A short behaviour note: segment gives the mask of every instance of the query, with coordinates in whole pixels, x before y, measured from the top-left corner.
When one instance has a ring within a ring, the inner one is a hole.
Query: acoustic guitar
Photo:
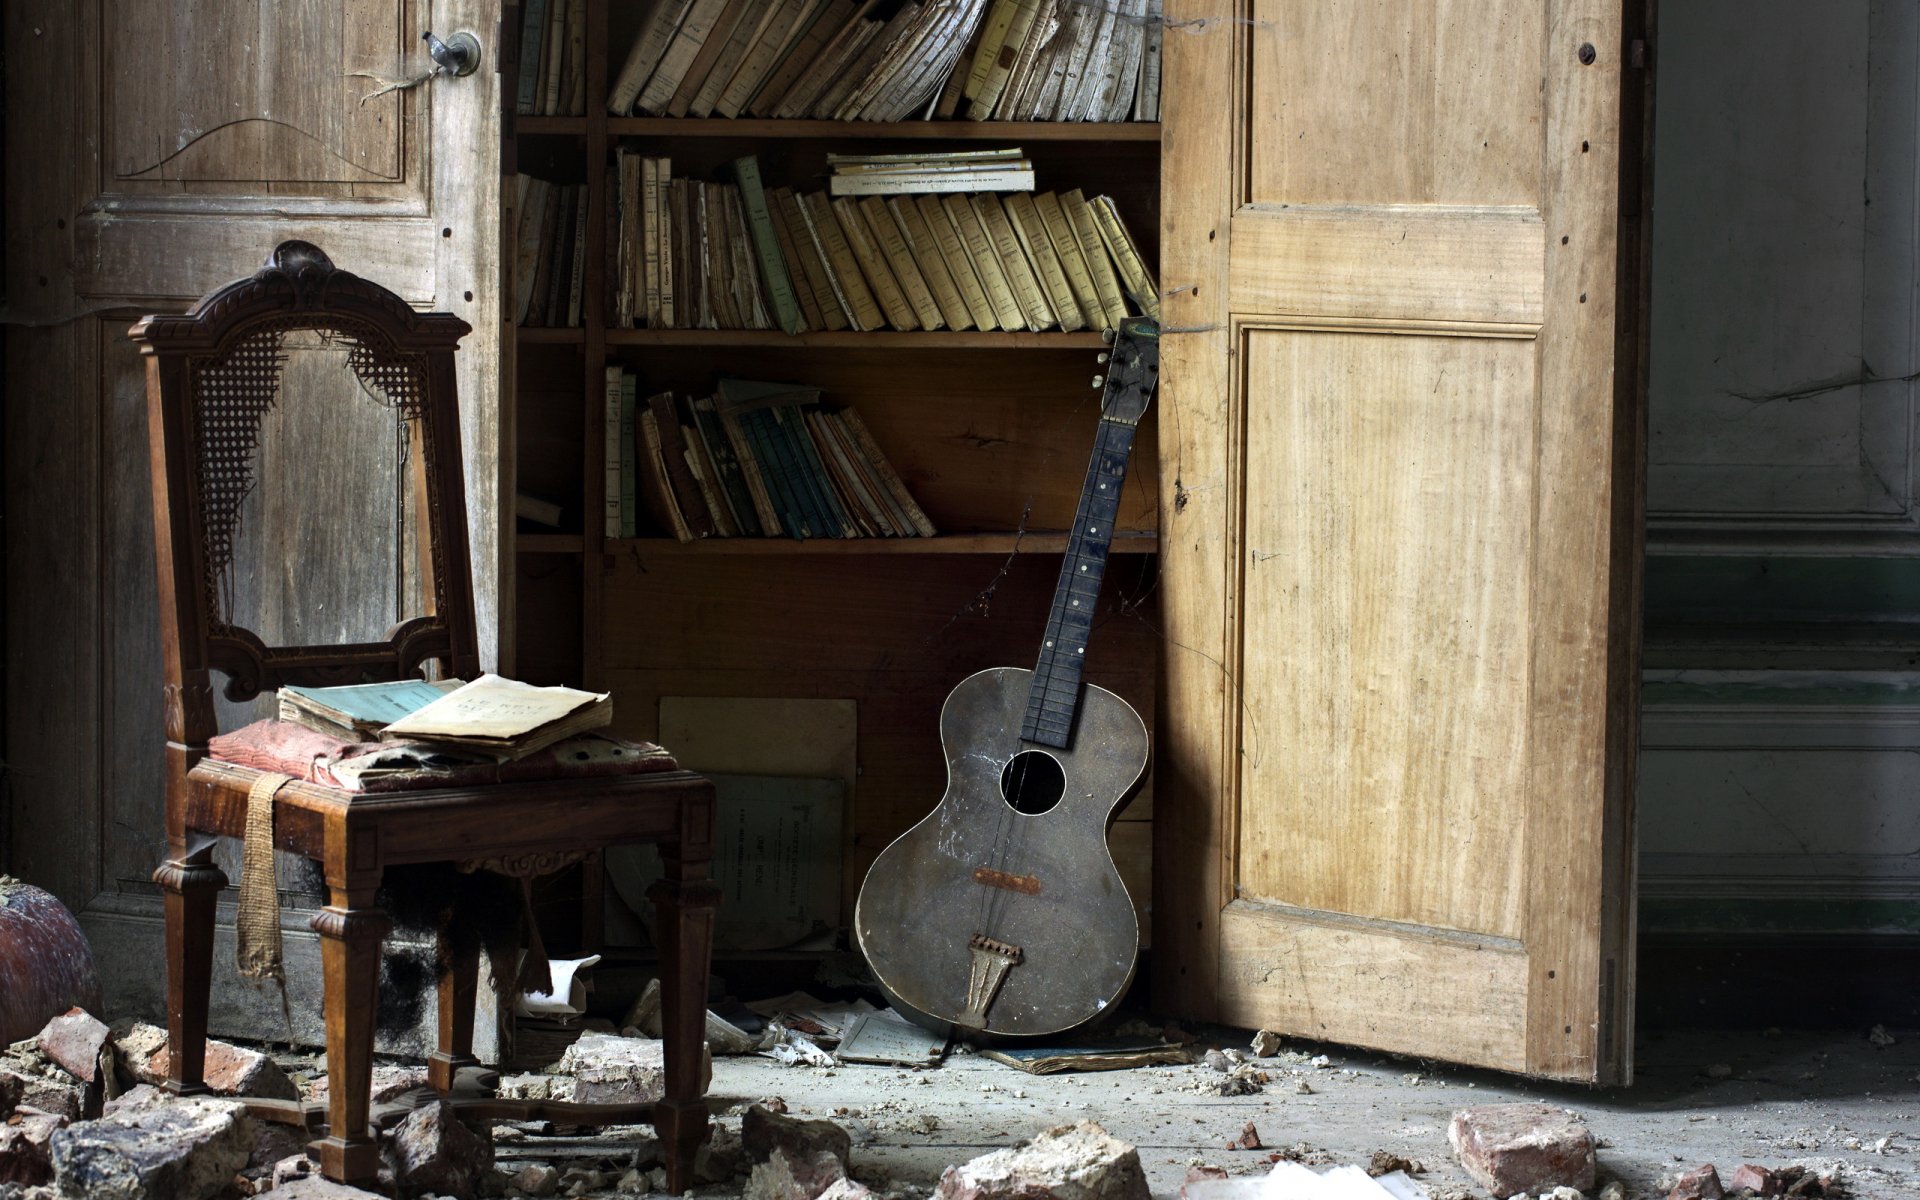
[[[862,885],[855,911],[855,936],[874,974],[901,1013],[932,1029],[1012,1036],[1052,1035],[1098,1017],[1126,990],[1135,969],[1139,936],[1136,912],[1107,847],[1106,827],[1143,780],[1149,752],[1148,730],[1135,710],[1115,693],[1081,682],[1086,649],[1137,424],[1151,402],[1158,371],[1158,326],[1147,317],[1123,320],[1108,358],[1099,428],[1035,669],[994,668],[968,676],[949,693],[939,720],[949,782],[937,808],[881,852]]]

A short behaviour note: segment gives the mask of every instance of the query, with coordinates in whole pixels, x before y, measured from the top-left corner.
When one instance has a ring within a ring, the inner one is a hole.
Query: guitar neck
[[[1135,423],[1103,415],[1072,528],[1027,703],[1021,736],[1024,741],[1065,749],[1070,743],[1078,704],[1085,654],[1112,540],[1114,523],[1135,434]]]

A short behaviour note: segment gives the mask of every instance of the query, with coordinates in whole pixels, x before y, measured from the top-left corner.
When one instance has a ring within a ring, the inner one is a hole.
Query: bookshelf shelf
[[[829,556],[960,555],[1055,554],[1064,553],[1068,536],[1063,532],[947,534],[930,538],[706,538],[686,543],[669,538],[606,539],[608,549],[631,548],[644,553],[672,555],[824,555]],[[1113,554],[1149,554],[1157,552],[1158,536],[1150,532],[1124,532],[1113,535]]]
[[[1013,142],[1091,141],[1096,142],[1159,143],[1161,126],[1158,122],[950,121],[855,122],[808,119],[648,118],[608,118],[608,135],[686,138],[735,138],[762,141],[821,139],[840,141],[867,140],[949,140]],[[572,132],[585,132],[581,118],[541,118],[545,122],[574,121]],[[547,132],[545,126],[522,132]]]
[[[811,349],[891,349],[907,351],[945,349],[1098,350],[1107,343],[1099,332],[915,331],[815,331],[792,336],[779,331],[748,330],[608,329],[604,335],[608,346],[729,347]]]

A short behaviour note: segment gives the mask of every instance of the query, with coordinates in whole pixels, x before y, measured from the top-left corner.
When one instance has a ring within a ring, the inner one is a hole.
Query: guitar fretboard
[[[1028,698],[1021,735],[1024,741],[1065,749],[1071,740],[1088,640],[1109,552],[1120,496],[1135,435],[1134,424],[1103,416],[1069,541]]]

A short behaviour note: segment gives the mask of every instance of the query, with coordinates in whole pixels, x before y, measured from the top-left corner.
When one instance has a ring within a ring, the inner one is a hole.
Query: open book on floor
[[[562,687],[541,687],[486,673],[382,729],[381,740],[419,743],[493,758],[497,761],[511,761],[575,735],[607,726],[613,717],[610,695]]]

